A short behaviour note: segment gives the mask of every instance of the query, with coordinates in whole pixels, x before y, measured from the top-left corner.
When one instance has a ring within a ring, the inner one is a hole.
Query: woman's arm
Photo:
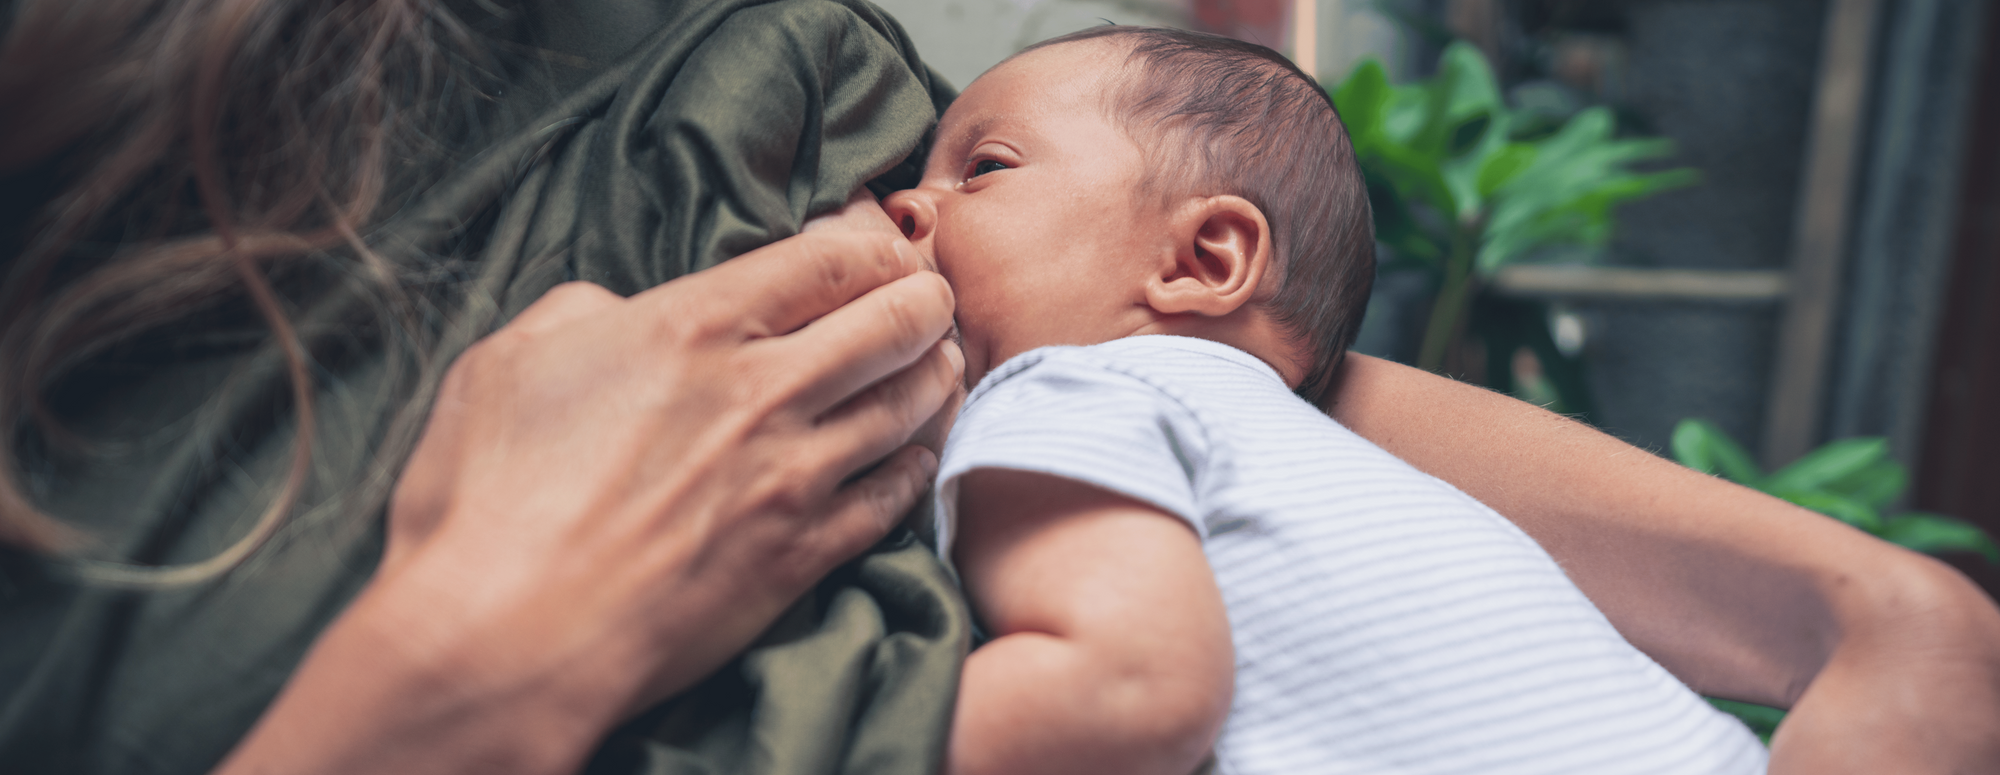
[[[1948,567],[1779,500],[1678,466],[1573,421],[1507,397],[1382,360],[1350,354],[1328,409],[1335,419],[1421,469],[1446,480],[1510,518],[1544,546],[1627,639],[1701,693],[1794,708],[1773,739],[1773,772],[1935,773],[2000,771],[2000,611],[1976,586]]]
[[[627,299],[583,283],[559,287],[454,363],[391,505],[388,547],[378,573],[352,606],[325,632],[276,701],[222,767],[224,772],[567,772],[576,769],[606,732],[629,714],[694,682],[744,646],[824,572],[878,540],[924,489],[936,458],[907,440],[958,385],[963,359],[941,337],[951,321],[951,291],[902,240],[858,233],[799,236]]]

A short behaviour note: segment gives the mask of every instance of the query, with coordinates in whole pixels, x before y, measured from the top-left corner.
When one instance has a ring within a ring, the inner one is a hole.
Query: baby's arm
[[[960,477],[959,531],[953,552],[969,597],[995,639],[971,654],[965,664],[948,757],[947,773],[1153,773],[1183,775],[1194,770],[1213,743],[1229,708],[1233,679],[1233,652],[1223,602],[1193,529],[1160,509],[1086,484],[1043,474],[987,468]]]

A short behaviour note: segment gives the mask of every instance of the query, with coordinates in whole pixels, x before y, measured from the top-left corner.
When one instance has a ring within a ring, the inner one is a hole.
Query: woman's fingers
[[[964,367],[963,356],[955,342],[937,341],[930,352],[909,367],[881,381],[821,417],[817,430],[839,456],[835,470],[852,471],[880,459],[891,451],[911,441],[915,430],[931,420],[959,387]]]
[[[798,365],[797,373],[805,382],[799,396],[799,408],[816,416],[837,406],[887,375],[902,370],[933,347],[950,329],[955,302],[950,288],[940,275],[922,271],[887,284],[830,313],[792,334],[770,344],[783,349],[787,361]],[[928,408],[934,412],[938,405],[933,402]]]
[[[784,335],[886,284],[923,269],[922,261],[904,239],[880,234],[842,231],[830,231],[796,236],[748,253],[700,273],[635,296],[635,301],[661,297],[661,303],[682,315],[692,307],[748,338]]]
[[[862,551],[901,521],[918,499],[927,492],[938,465],[938,458],[927,448],[913,444],[905,446],[865,475],[843,485],[833,496],[826,517],[810,531],[826,557],[836,564]]]

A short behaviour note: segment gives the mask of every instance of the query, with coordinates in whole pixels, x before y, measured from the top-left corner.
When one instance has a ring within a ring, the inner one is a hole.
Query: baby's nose
[[[906,238],[913,242],[919,242],[929,237],[936,221],[936,208],[931,199],[919,190],[905,190],[892,193],[882,201],[884,210]]]

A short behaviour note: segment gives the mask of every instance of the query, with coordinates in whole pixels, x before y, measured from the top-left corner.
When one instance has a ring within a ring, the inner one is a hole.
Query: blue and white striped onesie
[[[1591,773],[1755,773],[1764,771],[1767,752],[1741,724],[1714,709],[1622,638],[1536,543],[1490,509],[1367,442],[1293,395],[1270,367],[1242,350],[1199,339],[1146,335],[1089,347],[1048,347],[1020,355],[992,371],[971,393],[945,446],[936,505],[939,551],[949,557],[958,476],[985,466],[1041,472],[1092,484],[1151,504],[1187,521],[1200,533],[1227,607],[1238,661],[1233,709],[1217,747],[1219,770],[1230,775],[1321,773]]]

